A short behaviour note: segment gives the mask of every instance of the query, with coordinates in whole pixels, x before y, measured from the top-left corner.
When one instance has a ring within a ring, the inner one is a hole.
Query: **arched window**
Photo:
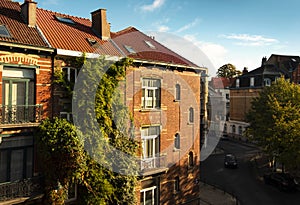
[[[224,127],[224,132],[227,132],[227,124],[225,122]]]
[[[175,149],[180,149],[180,134],[178,133],[175,135],[174,144]]]
[[[239,135],[242,135],[243,130],[242,132],[242,126],[239,126],[238,129]]]
[[[188,163],[189,167],[195,166],[194,165],[194,158],[192,150],[190,153],[189,151],[188,159]]]
[[[232,133],[235,134],[236,132],[236,126],[234,124],[232,127]]]
[[[176,84],[175,89],[175,100],[179,101],[181,96],[180,97],[181,93],[180,86],[179,84]]]
[[[189,108],[189,121],[190,123],[194,123],[194,110],[191,106],[191,108]]]

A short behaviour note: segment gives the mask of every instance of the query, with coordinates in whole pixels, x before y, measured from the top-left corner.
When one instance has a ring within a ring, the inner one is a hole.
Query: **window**
[[[227,124],[225,122],[224,127],[224,132],[227,132]]]
[[[193,167],[194,165],[194,158],[192,150],[190,153],[189,151],[188,158],[188,163],[189,167]]]
[[[174,191],[175,193],[180,191],[180,183],[178,175],[176,178],[175,176],[174,185]]]
[[[176,84],[175,89],[175,100],[178,101],[180,100],[181,90],[180,89],[180,85],[178,84]]]
[[[271,79],[267,78],[265,78],[264,81],[264,85],[267,86],[271,86]]]
[[[59,21],[63,23],[72,24],[74,25],[75,23],[72,19],[65,17],[59,16],[55,16],[55,18]]]
[[[4,25],[0,25],[0,36],[2,37],[6,37],[11,38],[11,36],[6,26]]]
[[[71,122],[73,121],[73,118],[72,113],[68,112],[60,112],[60,117],[66,119]]]
[[[236,88],[239,88],[240,86],[240,79],[236,79]]]
[[[159,165],[159,159],[155,159],[159,157],[159,151],[160,141],[159,137],[160,133],[160,126],[152,126],[148,127],[143,127],[141,131],[142,147],[142,164],[141,169],[158,167]]]
[[[132,54],[136,54],[136,52],[131,46],[125,45],[124,46],[129,53]]]
[[[143,205],[156,205],[158,204],[157,199],[157,187],[155,186],[151,187],[145,189],[142,189],[140,192],[140,204]]]
[[[174,143],[174,148],[176,149],[180,149],[180,135],[178,132],[175,136]]]
[[[189,108],[189,123],[194,123],[194,110],[191,106],[191,108]]]
[[[146,41],[145,39],[145,42],[150,48],[155,49],[155,47],[150,41]]]
[[[156,79],[150,79],[146,78],[142,80],[142,108],[151,109],[160,107],[160,84],[161,86],[160,80]]]
[[[2,123],[12,123],[31,122],[35,121],[35,105],[34,101],[35,91],[34,74],[34,70],[26,69],[19,69],[8,67],[4,67],[3,74],[3,98],[4,98],[2,102],[3,106],[3,110]]]
[[[254,85],[255,79],[256,78],[252,77],[250,79],[250,87],[253,87]]]
[[[11,182],[24,179],[24,178],[28,178],[32,177],[33,173],[33,147],[27,147],[23,148],[15,148],[0,150],[0,183],[7,182]]]
[[[238,130],[239,135],[242,135],[243,131],[242,130],[242,126],[240,126],[239,125]]]
[[[229,100],[230,98],[229,94],[227,92],[226,94],[226,99]]]
[[[77,70],[76,68],[68,67],[63,67],[62,69],[64,74],[65,74],[66,79],[70,82],[75,83],[77,79]]]
[[[236,126],[234,124],[232,127],[232,133],[235,134],[236,132]]]

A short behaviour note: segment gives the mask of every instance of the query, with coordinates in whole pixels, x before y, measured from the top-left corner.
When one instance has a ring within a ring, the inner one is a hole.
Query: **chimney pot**
[[[92,17],[92,29],[96,34],[97,35],[103,40],[107,40],[111,38],[110,33],[110,25],[107,21],[106,14],[106,9],[99,9],[91,13]]]

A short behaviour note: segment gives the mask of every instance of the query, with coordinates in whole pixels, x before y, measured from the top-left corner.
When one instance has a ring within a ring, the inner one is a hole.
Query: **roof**
[[[233,80],[228,78],[222,77],[212,77],[210,83],[211,86],[215,89],[222,89],[229,88],[231,85]]]
[[[101,40],[93,31],[91,27],[92,23],[89,19],[72,16],[38,8],[37,11],[37,24],[41,30],[43,34],[53,48],[91,53],[95,53],[105,55],[120,56],[121,54],[111,41]],[[68,23],[64,23],[58,20],[57,20],[56,16],[71,19],[75,24]]]
[[[11,36],[12,37],[6,37],[0,36],[0,41],[4,41],[5,42],[22,44],[40,47],[48,47],[47,43],[46,43],[40,35],[37,29],[32,27],[28,27],[28,26],[25,22],[21,16],[21,7],[19,3],[18,2],[14,2],[7,0],[0,0],[0,25],[5,25]]]
[[[125,55],[138,60],[144,60],[148,61],[161,62],[169,64],[173,64],[194,67],[198,67],[197,65],[188,60],[169,49],[156,41],[151,37],[146,35],[137,29],[133,27],[128,27],[128,28],[112,34],[112,39],[119,47]],[[131,50],[132,48],[131,53],[128,49],[128,46]]]

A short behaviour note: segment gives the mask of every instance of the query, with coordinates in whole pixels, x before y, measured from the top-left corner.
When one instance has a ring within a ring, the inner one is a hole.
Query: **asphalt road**
[[[242,205],[300,205],[300,191],[293,193],[281,192],[275,187],[268,185],[266,185],[258,175],[250,161],[251,157],[258,153],[258,149],[252,146],[249,146],[232,141],[220,141],[218,146],[224,150],[224,153],[211,155],[206,160],[201,162],[201,180],[217,186],[234,195],[238,198]],[[226,153],[234,153],[237,157],[239,167],[236,169],[232,169],[224,168],[224,154]]]

